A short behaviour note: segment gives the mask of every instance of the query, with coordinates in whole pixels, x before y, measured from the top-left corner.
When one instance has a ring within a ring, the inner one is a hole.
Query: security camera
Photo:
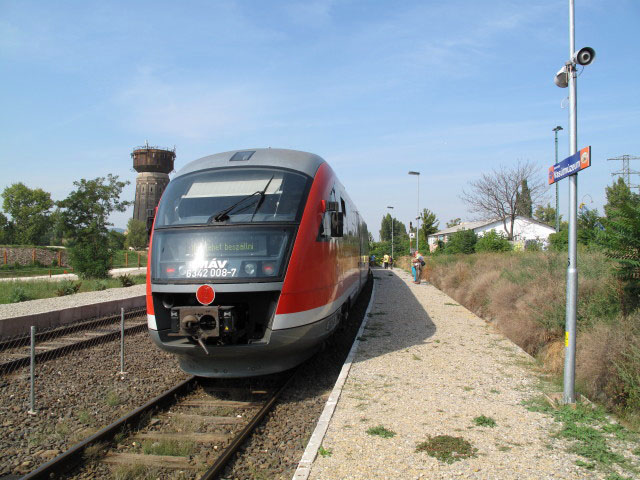
[[[578,51],[573,55],[572,60],[575,63],[585,66],[591,64],[595,58],[595,49],[588,47],[584,47]]]
[[[563,88],[567,88],[568,86],[568,79],[567,68],[568,67],[564,66],[556,73],[554,80],[554,82],[558,87]]]

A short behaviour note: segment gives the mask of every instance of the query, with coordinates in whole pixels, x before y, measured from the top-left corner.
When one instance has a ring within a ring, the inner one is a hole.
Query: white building
[[[463,222],[455,226],[437,232],[428,236],[428,243],[430,251],[436,250],[439,240],[446,243],[451,235],[456,232],[462,230],[473,230],[478,236],[482,236],[487,232],[493,230],[507,238],[508,236],[507,231],[502,220],[484,220],[486,221],[467,222]],[[544,244],[547,243],[549,235],[556,232],[555,229],[543,223],[527,217],[517,216],[514,221],[513,234],[513,238],[514,242],[523,243],[529,240],[535,240]],[[509,219],[506,224],[509,225]]]

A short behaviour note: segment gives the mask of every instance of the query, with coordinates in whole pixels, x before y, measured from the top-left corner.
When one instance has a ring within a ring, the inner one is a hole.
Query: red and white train
[[[193,161],[180,170],[164,192],[156,213],[152,232],[147,280],[147,307],[149,332],[154,342],[161,348],[178,356],[181,368],[191,374],[208,377],[242,377],[268,374],[288,369],[307,359],[336,328],[365,284],[369,273],[368,234],[366,225],[330,166],[317,155],[298,151],[268,148],[220,153]]]

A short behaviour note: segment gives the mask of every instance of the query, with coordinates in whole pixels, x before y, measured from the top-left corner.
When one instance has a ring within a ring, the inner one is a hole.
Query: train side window
[[[344,216],[346,217],[347,213],[346,206],[344,199],[341,198],[341,208]]]

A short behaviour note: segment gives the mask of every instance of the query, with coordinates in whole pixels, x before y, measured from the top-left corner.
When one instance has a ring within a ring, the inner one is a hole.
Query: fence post
[[[121,308],[121,347],[120,358],[121,368],[119,373],[121,374],[121,375],[126,373],[124,369],[124,339],[125,333],[124,329],[125,321],[125,317],[124,308]]]
[[[62,260],[61,256],[62,252],[61,250],[58,250],[58,266],[61,267],[62,267]]]
[[[30,410],[27,412],[31,415],[36,415],[35,406],[35,341],[36,327],[31,325],[30,331],[31,335],[30,356]]]
[[[138,267],[139,269],[141,265],[141,261],[140,252],[137,253],[137,259]]]
[[[125,267],[128,267],[128,252],[125,251]]]
[[[8,250],[4,249],[4,265],[7,265],[7,251]]]
[[[36,249],[34,248],[32,252],[32,263],[34,263],[35,265],[36,257]]]

